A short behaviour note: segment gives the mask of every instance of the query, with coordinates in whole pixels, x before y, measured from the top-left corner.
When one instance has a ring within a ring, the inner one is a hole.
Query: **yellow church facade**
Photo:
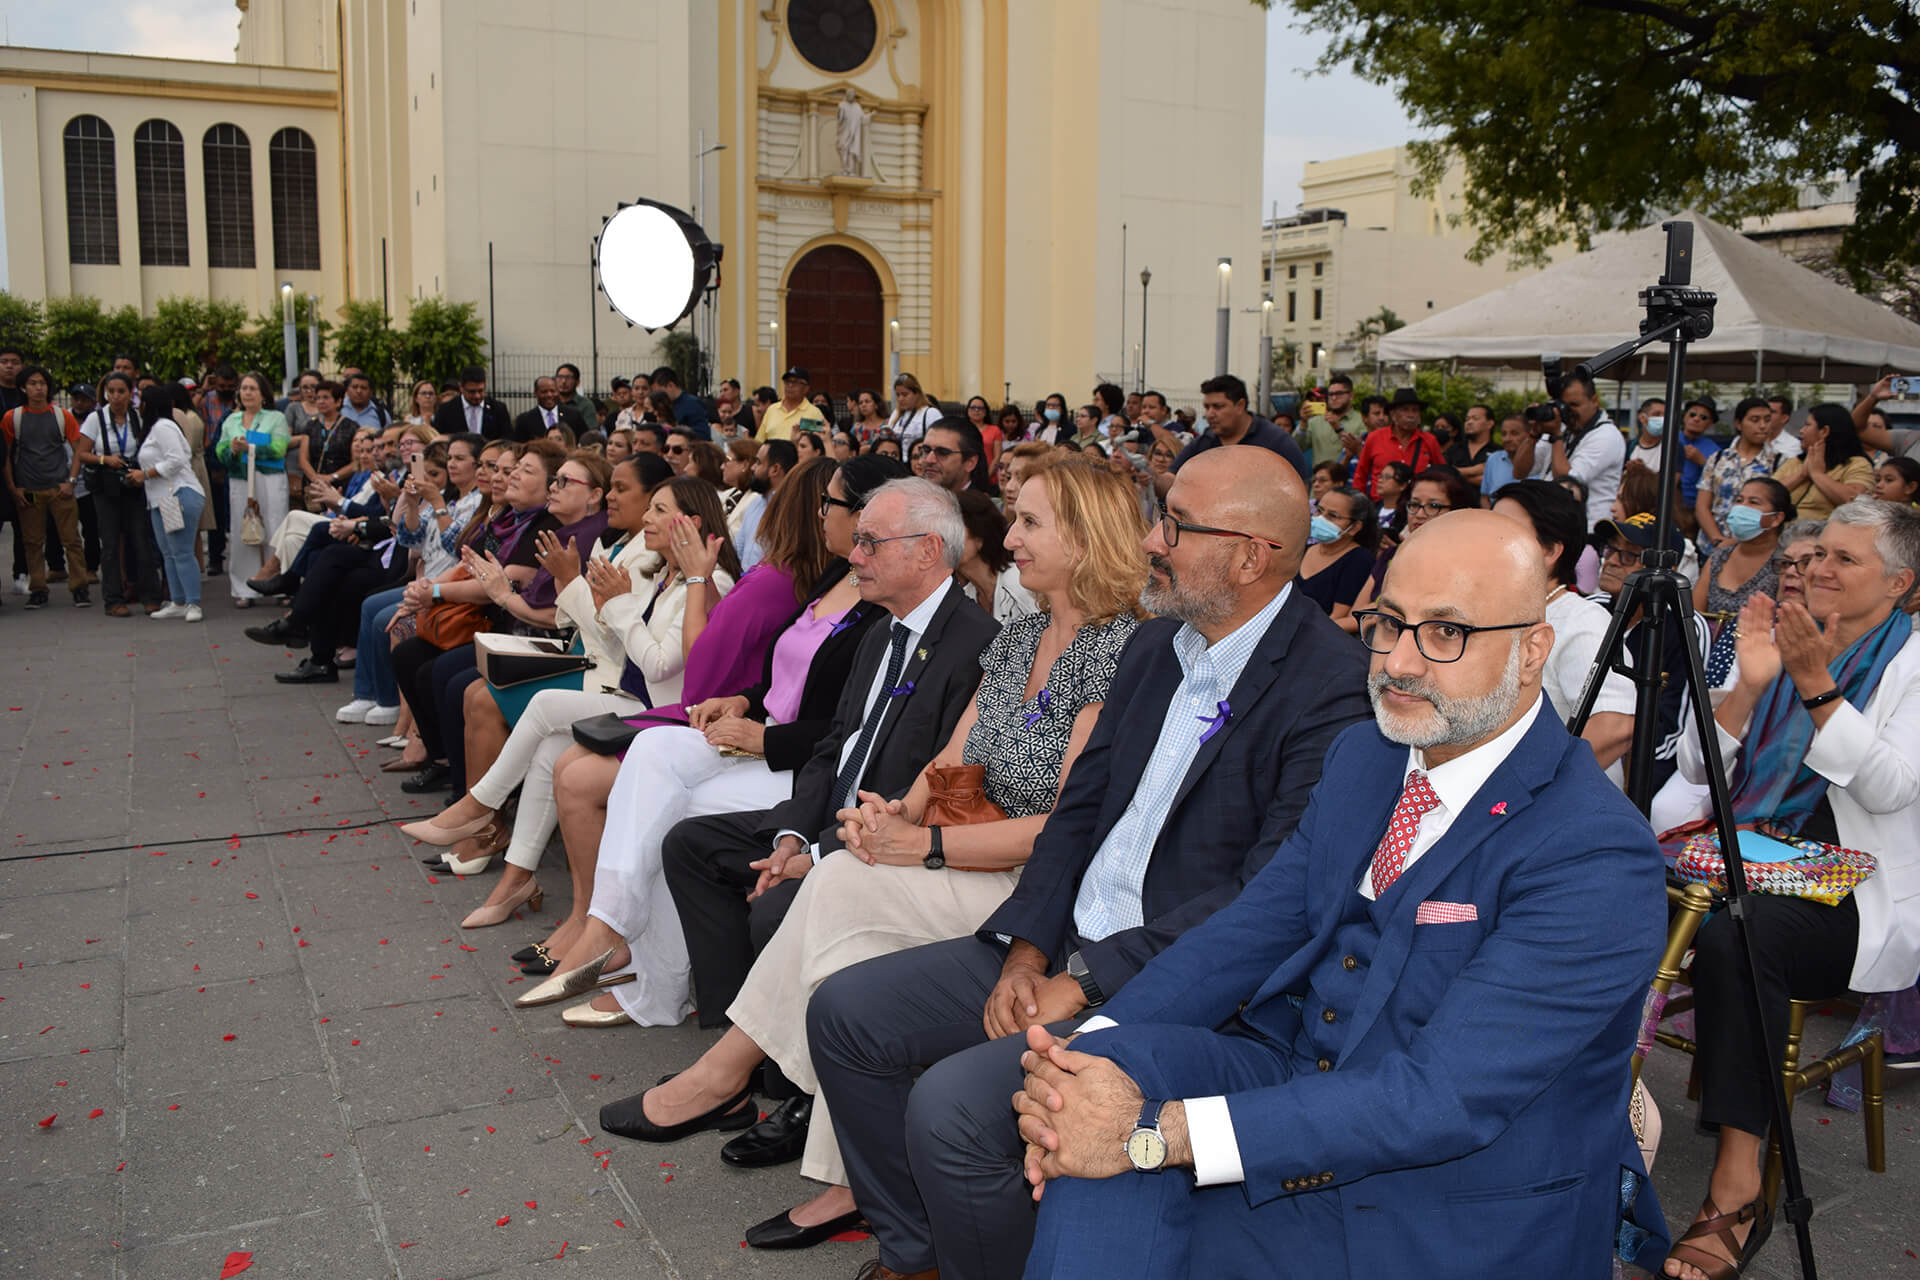
[[[575,359],[600,386],[653,360],[654,339],[623,324],[593,287],[594,235],[622,202],[645,196],[689,211],[724,249],[718,287],[688,321],[711,348],[715,373],[755,384],[796,363],[834,394],[885,384],[894,359],[943,400],[975,394],[1030,402],[1055,390],[1080,403],[1095,380],[1145,381],[1187,400],[1213,371],[1219,259],[1240,263],[1230,362],[1252,380],[1258,326],[1264,15],[1244,0],[245,0],[232,64],[0,50],[0,160],[5,166],[9,285],[18,293],[84,292],[149,308],[166,293],[203,292],[267,309],[284,279],[324,301],[384,297],[400,322],[412,300],[435,295],[478,304],[501,357],[534,352]],[[110,125],[120,184],[117,263],[73,263],[66,128],[83,114]],[[229,122],[252,143],[253,269],[211,266],[213,239],[234,234],[207,179],[219,159],[204,139]],[[152,198],[138,184],[151,170],[151,119],[172,121],[183,141],[184,249],[152,267]],[[268,144],[296,124],[314,142],[317,262],[278,255],[286,150]],[[838,115],[850,89],[865,127],[853,170],[837,146]]]

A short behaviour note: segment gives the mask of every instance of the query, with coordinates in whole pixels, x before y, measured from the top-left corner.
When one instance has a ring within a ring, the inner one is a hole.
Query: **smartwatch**
[[[1144,1100],[1140,1116],[1125,1142],[1125,1151],[1135,1170],[1141,1172],[1158,1172],[1163,1169],[1167,1156],[1167,1145],[1160,1128],[1160,1113],[1164,1105],[1164,1100],[1148,1098]]]
[[[1801,699],[1802,706],[1810,711],[1829,704],[1841,698],[1843,694],[1840,688],[1836,687],[1824,693],[1807,698]]]
[[[930,837],[930,849],[923,859],[924,866],[930,870],[943,870],[946,864],[943,849],[942,827],[936,825],[927,827]]]
[[[1076,950],[1068,956],[1067,969],[1070,976],[1074,977],[1080,987],[1089,1007],[1096,1007],[1104,1003],[1104,993],[1092,977],[1089,969],[1080,951]]]

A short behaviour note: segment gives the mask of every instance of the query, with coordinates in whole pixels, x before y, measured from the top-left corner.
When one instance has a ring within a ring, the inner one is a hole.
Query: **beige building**
[[[592,237],[622,201],[644,196],[692,212],[725,251],[718,287],[696,321],[712,338],[717,372],[757,384],[788,363],[806,364],[830,391],[885,384],[892,353],[942,399],[1007,391],[1026,404],[1056,389],[1080,401],[1097,376],[1139,375],[1140,268],[1149,268],[1146,379],[1189,397],[1212,371],[1216,260],[1258,261],[1265,15],[1243,0],[655,0],[623,4],[463,0],[244,0],[236,65],[0,50],[0,151],[5,163],[10,280],[21,294],[95,293],[112,305],[200,291],[264,304],[284,277],[330,301],[384,297],[400,321],[412,300],[433,295],[476,302],[496,333],[496,358],[598,360],[598,383],[652,361],[654,341],[609,312],[591,274]],[[62,132],[80,115],[98,116],[113,129],[117,262],[75,261]],[[144,266],[135,133],[165,105],[184,138],[185,265]],[[244,279],[208,264],[212,219],[200,135],[229,120],[253,143],[254,266]],[[271,138],[296,125],[314,140],[320,265],[304,275],[274,265]],[[836,145],[836,111],[850,88],[868,119],[857,171],[846,172]],[[1251,374],[1257,325],[1235,330],[1235,364]],[[1152,51],[1152,77],[1096,74]],[[1234,307],[1258,306],[1251,281]]]
[[[1264,275],[1274,302],[1273,328],[1276,350],[1287,340],[1298,347],[1297,377],[1322,377],[1370,359],[1370,349],[1353,337],[1362,322],[1387,308],[1408,324],[1502,287],[1539,268],[1514,265],[1504,254],[1477,265],[1466,257],[1477,236],[1466,221],[1465,169],[1456,160],[1433,195],[1421,196],[1412,191],[1417,172],[1410,152],[1404,146],[1305,165],[1302,213],[1266,222]]]

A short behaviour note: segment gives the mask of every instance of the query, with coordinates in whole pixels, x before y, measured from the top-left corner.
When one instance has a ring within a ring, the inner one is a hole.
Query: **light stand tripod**
[[[1634,683],[1637,697],[1626,793],[1644,813],[1650,809],[1669,617],[1677,618],[1685,656],[1689,704],[1705,760],[1711,804],[1727,870],[1726,909],[1738,935],[1753,984],[1754,1024],[1760,1039],[1760,1061],[1766,1063],[1783,1172],[1782,1213],[1795,1229],[1803,1280],[1816,1279],[1810,1224],[1812,1206],[1801,1176],[1782,1074],[1767,1046],[1754,949],[1747,921],[1748,888],[1701,655],[1689,638],[1695,634],[1690,584],[1678,573],[1679,553],[1671,549],[1673,505],[1665,496],[1674,491],[1678,466],[1677,431],[1662,433],[1654,543],[1642,553],[1642,567],[1626,579],[1614,603],[1613,615],[1569,726],[1576,736],[1586,727],[1606,671],[1615,669]],[[1715,293],[1689,288],[1693,225],[1687,221],[1666,222],[1667,262],[1661,280],[1638,296],[1647,313],[1638,336],[1576,367],[1576,373],[1590,378],[1645,347],[1665,339],[1669,347],[1667,406],[1682,404],[1686,347],[1712,334]],[[1642,610],[1647,628],[1643,662],[1627,666],[1625,642],[1633,617]]]

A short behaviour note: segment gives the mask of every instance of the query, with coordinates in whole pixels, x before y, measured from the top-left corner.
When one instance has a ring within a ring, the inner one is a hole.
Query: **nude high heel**
[[[496,926],[506,921],[523,905],[536,912],[542,909],[544,898],[543,890],[536,880],[529,879],[524,889],[505,901],[494,905],[484,905],[476,909],[463,920],[461,926],[464,930]]]
[[[432,820],[423,820],[402,824],[400,828],[402,834],[426,844],[437,847],[450,847],[465,839],[475,836],[486,830],[496,819],[496,812],[489,811],[479,818],[457,827],[440,827]]]

